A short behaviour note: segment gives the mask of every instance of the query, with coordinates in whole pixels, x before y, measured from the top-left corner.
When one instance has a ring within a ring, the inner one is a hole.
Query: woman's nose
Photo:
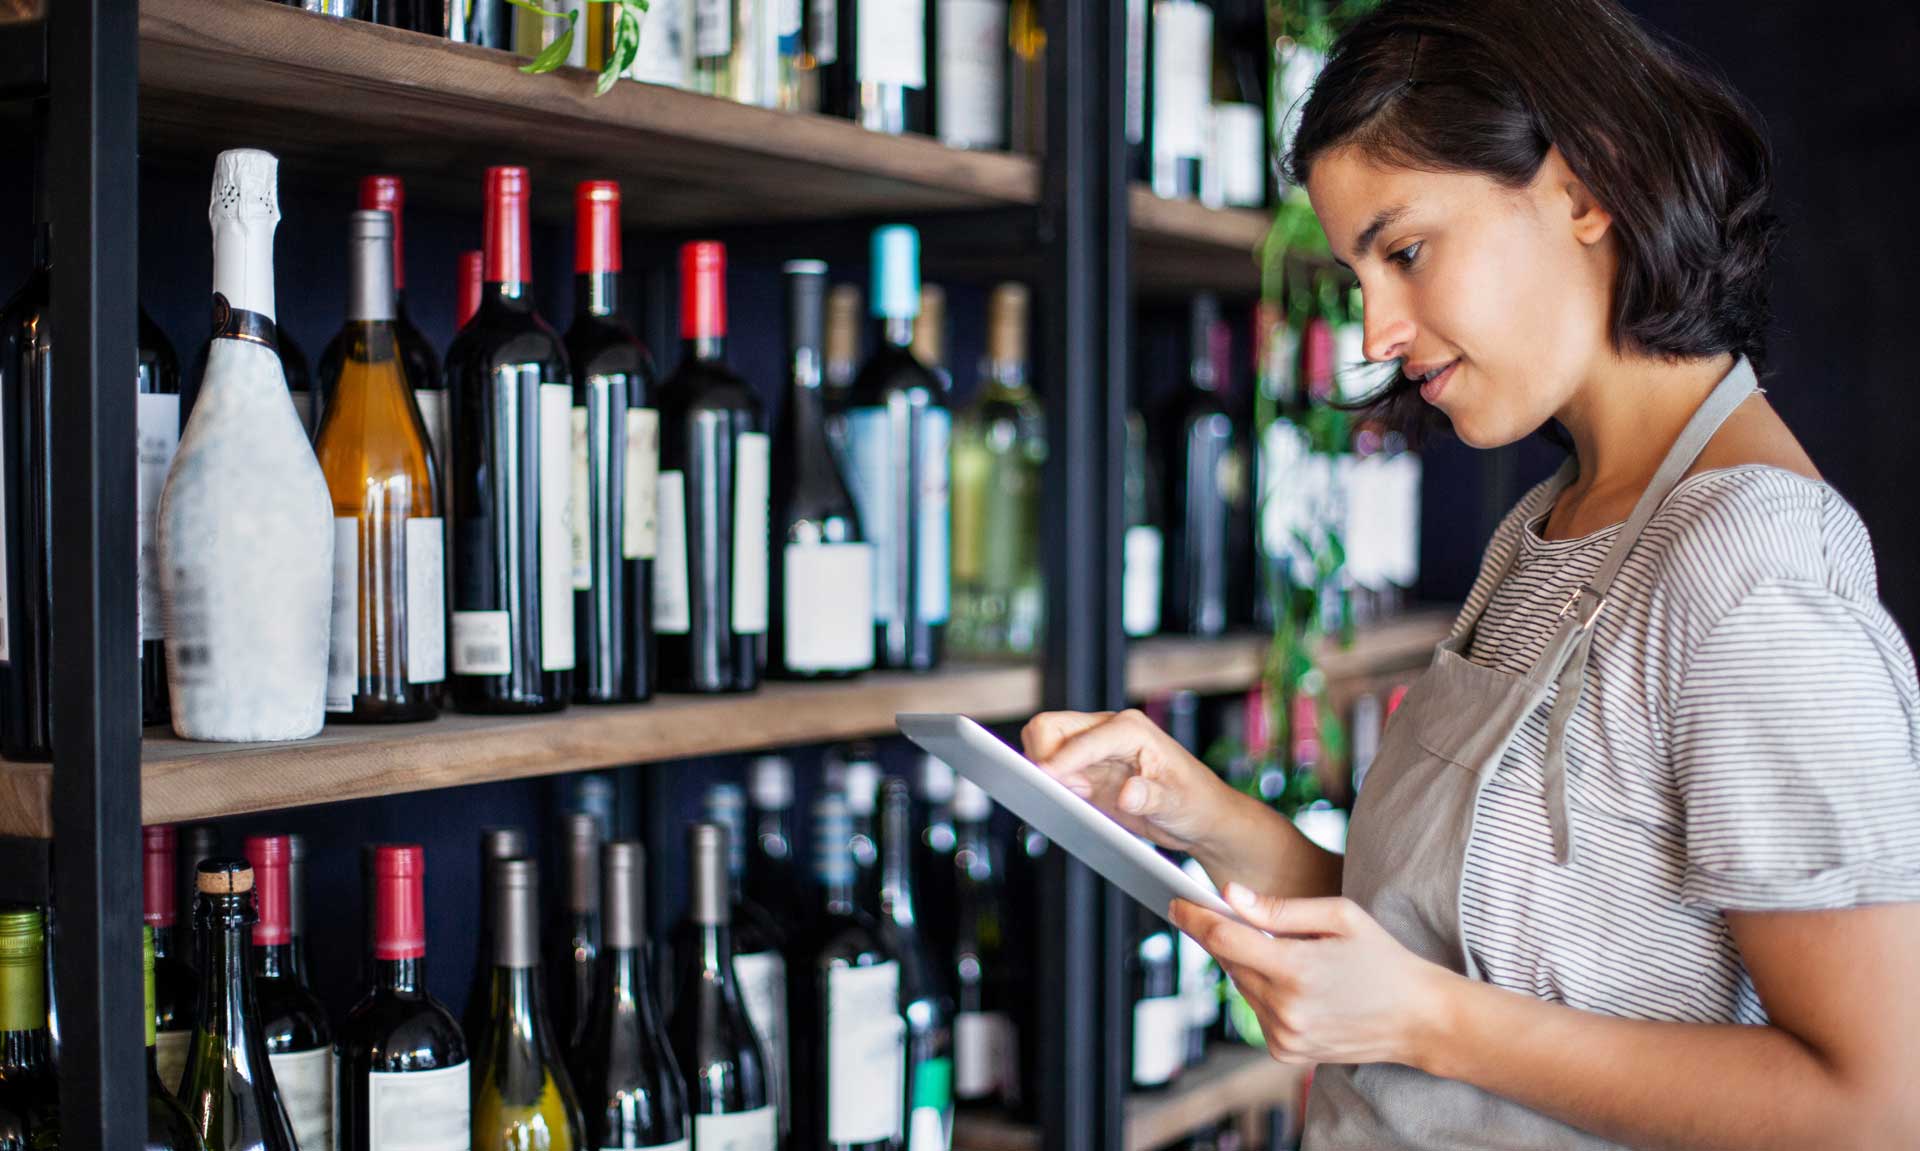
[[[1415,335],[1415,328],[1402,301],[1387,293],[1365,293],[1364,332],[1364,352],[1370,362],[1382,363],[1402,358],[1407,355]]]

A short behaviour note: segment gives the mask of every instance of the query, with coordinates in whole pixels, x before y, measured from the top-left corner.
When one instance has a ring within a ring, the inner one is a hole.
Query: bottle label
[[[777,0],[774,6],[775,20],[775,33],[780,41],[780,48],[783,55],[798,54],[798,41],[803,25],[803,0]]]
[[[633,79],[676,87],[685,87],[687,77],[685,7],[682,0],[654,0],[642,17],[639,51],[627,74]]]
[[[1193,0],[1156,0],[1153,10],[1154,30],[1153,67],[1153,147],[1157,156],[1196,158],[1204,156],[1210,117],[1213,19],[1211,9]]]
[[[329,1151],[333,1146],[333,1061],[331,1048],[322,1047],[309,1051],[269,1054],[269,1061],[297,1146],[310,1151]]]
[[[182,1081],[191,1038],[192,1030],[157,1031],[155,1043],[157,1074],[169,1092],[177,1095]]]
[[[789,1115],[790,1082],[786,993],[786,970],[784,959],[775,951],[734,956],[734,973],[745,1011],[760,1040],[768,1064],[767,1071],[774,1106],[784,1125]]]
[[[493,610],[489,611],[455,611],[451,613],[453,673],[457,675],[505,675],[511,673],[511,624],[509,612]]]
[[[826,1024],[828,1032],[827,1139],[832,1144],[872,1143],[894,1139],[902,1130],[906,1063],[906,1024],[899,1012],[899,964],[887,962],[869,966],[836,968],[828,972]]]
[[[1151,636],[1159,631],[1160,621],[1163,541],[1160,529],[1149,525],[1136,525],[1127,529],[1124,539],[1123,602],[1123,621],[1126,634],[1133,637]]]
[[[585,406],[573,406],[570,418],[571,440],[571,574],[572,588],[576,591],[590,590],[592,586],[592,507],[590,481],[589,413]]]
[[[446,672],[444,553],[444,523],[439,517],[416,517],[406,521],[406,601],[407,679],[409,683],[434,683],[444,681]]]
[[[137,588],[138,633],[141,642],[165,639],[164,615],[160,595],[157,519],[160,496],[180,440],[180,396],[172,394],[140,393],[137,398],[136,421],[136,447],[137,453],[136,492],[138,547]],[[0,595],[0,608],[4,608],[4,595]],[[0,660],[4,660],[4,650],[0,650]]]
[[[1134,1006],[1132,1080],[1138,1086],[1157,1086],[1171,1081],[1183,1066],[1185,1049],[1186,1007],[1178,996],[1139,999]]]
[[[890,449],[890,418],[886,409],[875,407],[850,410],[846,420],[849,470],[848,479],[863,531],[872,549],[874,567],[873,584],[874,615],[877,623],[890,623],[900,613],[900,562],[896,551],[892,473],[893,455]]]
[[[1004,1014],[991,1012],[965,1012],[957,1015],[955,1021],[955,1093],[959,1099],[969,1101],[988,1098],[999,1092],[1003,1084],[1002,1075],[1009,1061],[1008,1052],[1013,1033],[1011,1021]]]
[[[861,84],[892,85],[913,89],[925,87],[926,44],[924,23],[925,5],[919,0],[862,0],[856,11],[858,78]]]
[[[731,0],[695,0],[694,21],[695,56],[702,59],[725,57],[731,54],[733,33]]]
[[[787,545],[784,552],[783,623],[784,658],[788,670],[798,672],[851,671],[872,667],[874,660],[873,597],[873,548],[862,544]]]
[[[813,34],[811,47],[817,66],[824,67],[838,62],[838,0],[811,0],[811,9],[813,16]]]
[[[370,1072],[367,1084],[367,1129],[365,1146],[376,1151],[470,1151],[472,1146],[468,1064],[463,1062],[447,1068],[400,1073]]]
[[[762,635],[768,628],[770,483],[770,438],[763,433],[742,433],[735,441],[735,495],[731,618],[735,634]]]
[[[655,631],[661,634],[686,635],[690,631],[691,609],[687,560],[684,485],[684,473],[677,471],[661,471],[658,476],[657,525],[658,532],[656,560],[653,567]]]
[[[936,89],[938,135],[942,141],[952,147],[997,149],[1005,146],[1004,112],[1006,103],[1007,5],[1003,0],[943,0],[936,10],[940,84]]]
[[[539,486],[540,504],[539,547],[541,638],[541,667],[543,671],[571,670],[575,665],[573,608],[572,553],[573,543],[572,396],[569,384],[542,383],[539,388],[540,418]]]
[[[693,1121],[693,1145],[696,1151],[775,1151],[778,1135],[775,1108],[770,1105],[749,1111],[724,1114],[695,1114]]]
[[[418,388],[414,393],[416,403],[420,411],[436,466],[436,474],[439,485],[440,510],[444,511],[450,504],[451,475],[449,458],[448,391],[442,388]]]
[[[355,517],[335,517],[334,522],[333,577],[333,604],[325,703],[327,712],[351,712],[358,685],[358,642],[361,605],[359,591],[359,520]]]
[[[622,526],[622,554],[625,559],[653,559],[656,553],[657,542],[659,435],[659,416],[656,410],[630,407],[625,414],[626,431],[624,481],[624,522]]]
[[[922,412],[919,499],[921,520],[918,553],[918,612],[924,622],[935,625],[945,623],[949,615],[950,589],[950,460],[951,416],[946,408],[930,408]]]

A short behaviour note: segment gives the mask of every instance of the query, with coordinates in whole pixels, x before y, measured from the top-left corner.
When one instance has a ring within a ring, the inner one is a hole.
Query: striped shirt
[[[1551,696],[1523,723],[1479,801],[1463,879],[1462,920],[1466,947],[1488,982],[1585,1009],[1628,1018],[1759,1024],[1767,1018],[1721,912],[1831,908],[1920,900],[1920,690],[1910,649],[1879,601],[1871,543],[1855,511],[1830,487],[1781,469],[1756,465],[1697,472],[1670,494],[1626,560],[1596,626],[1586,687],[1568,725],[1566,751],[1576,860],[1555,865],[1542,773]],[[1620,526],[1559,542],[1540,536],[1554,495],[1549,482],[1531,491],[1497,529],[1468,609],[1486,604],[1468,658],[1501,671],[1526,675],[1555,630],[1560,609],[1600,566]],[[1519,549],[1500,586],[1489,587],[1504,555]]]

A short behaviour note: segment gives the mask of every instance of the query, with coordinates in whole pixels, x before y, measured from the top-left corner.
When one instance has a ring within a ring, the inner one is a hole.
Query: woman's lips
[[[1459,360],[1449,364],[1437,375],[1420,384],[1420,393],[1425,401],[1435,405],[1444,392],[1458,366]]]

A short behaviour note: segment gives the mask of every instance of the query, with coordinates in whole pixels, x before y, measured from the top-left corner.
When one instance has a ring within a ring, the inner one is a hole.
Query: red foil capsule
[[[290,887],[288,873],[290,846],[287,836],[249,836],[245,842],[245,855],[254,870],[256,903],[258,918],[253,928],[254,946],[273,946],[290,943]]]
[[[375,849],[374,867],[375,887],[375,919],[374,958],[387,961],[425,957],[425,945],[423,879],[424,871],[424,849],[418,845],[382,845]]]
[[[682,288],[681,337],[686,340],[725,337],[727,329],[725,279],[726,257],[724,244],[716,241],[695,241],[683,245],[681,252],[681,284]]]
[[[579,274],[616,273],[622,270],[620,222],[621,191],[617,182],[609,180],[582,181],[576,188],[576,251],[575,272]]]
[[[404,290],[405,284],[402,235],[402,219],[404,203],[404,187],[400,176],[379,174],[364,177],[360,183],[359,210],[385,211],[391,217],[393,238],[393,280],[396,293]]]
[[[172,927],[177,917],[177,901],[174,877],[177,838],[175,828],[169,825],[143,828],[143,859],[144,923],[155,928]]]
[[[530,284],[530,237],[528,207],[530,181],[525,167],[501,166],[486,171],[483,217],[484,278],[486,283]]]

